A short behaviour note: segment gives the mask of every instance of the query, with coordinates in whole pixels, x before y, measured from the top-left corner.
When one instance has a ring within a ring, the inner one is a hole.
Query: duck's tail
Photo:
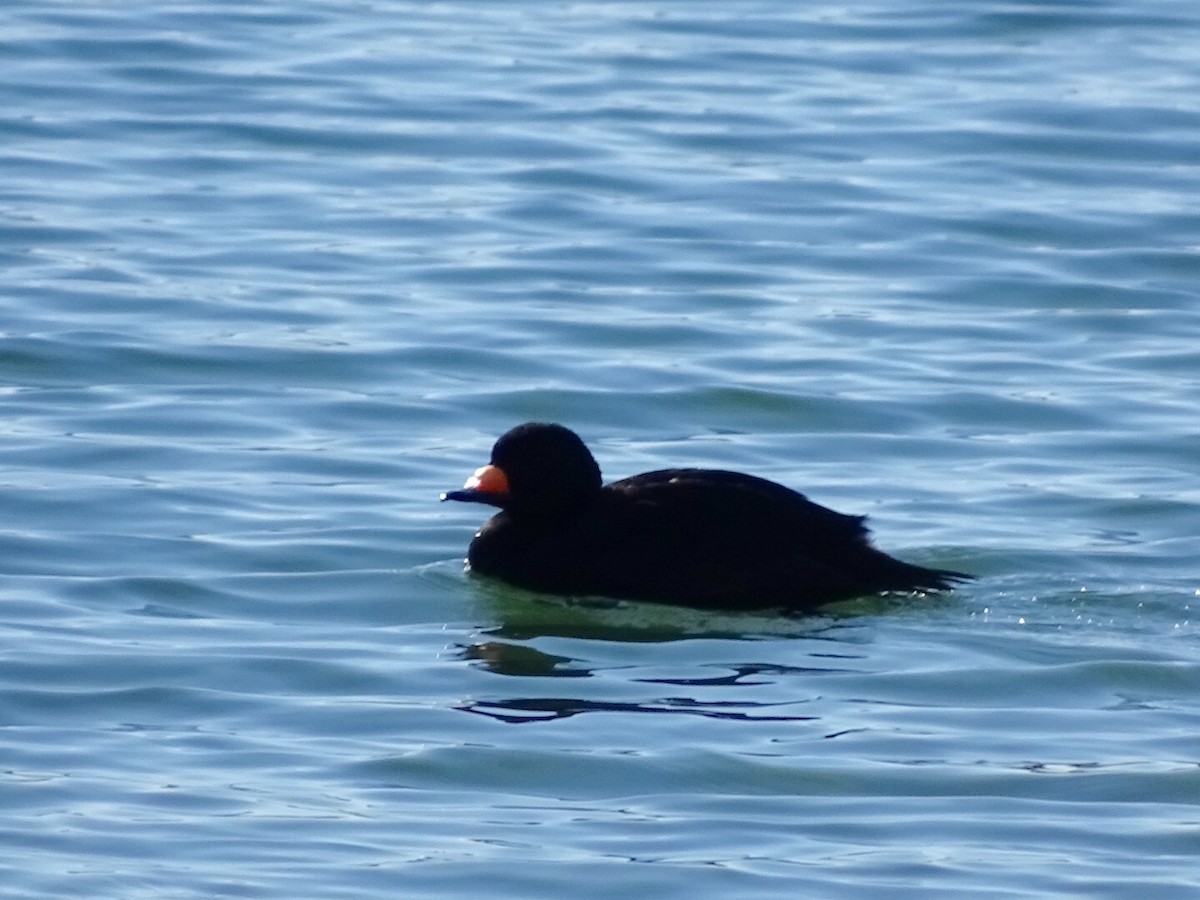
[[[962,584],[974,580],[973,575],[953,570],[927,568],[907,563],[900,563],[900,569],[894,573],[904,582],[903,586],[888,587],[889,590],[913,591],[943,591],[952,590]]]

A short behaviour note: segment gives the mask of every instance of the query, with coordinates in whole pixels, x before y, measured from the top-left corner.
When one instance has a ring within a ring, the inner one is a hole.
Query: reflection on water
[[[595,673],[581,660],[543,652],[531,646],[500,641],[485,641],[461,647],[460,654],[462,659],[475,661],[491,673],[508,676],[560,677],[590,677]],[[747,663],[734,665],[714,664],[714,667],[731,670],[725,674],[701,677],[666,677],[632,678],[633,682],[689,686],[747,686],[773,683],[772,675],[832,674],[851,670],[826,666],[814,667],[803,667],[766,663]],[[824,654],[832,659],[834,654]]]
[[[892,595],[868,597],[828,605],[820,615],[802,615],[779,611],[732,612],[706,610],[595,597],[562,597],[526,591],[488,578],[474,577],[469,580],[482,602],[485,614],[499,624],[486,630],[492,636],[517,641],[549,636],[621,642],[663,642],[692,639],[771,640],[785,638],[825,639],[853,643],[855,618],[927,608],[932,604],[954,602],[941,595]]]
[[[539,722],[565,718],[587,712],[644,713],[684,714],[719,719],[765,721],[812,721],[814,716],[770,714],[757,714],[755,710],[780,707],[788,704],[776,704],[727,701],[723,702],[699,701],[687,698],[672,697],[637,703],[631,702],[600,701],[571,698],[517,698],[495,701],[475,701],[456,706],[460,710],[487,716],[506,723]]]
[[[789,677],[837,674],[854,670],[822,666],[796,666],[761,662],[700,664],[703,674],[633,676],[630,671],[638,667],[606,661],[595,662],[544,652],[529,645],[492,640],[460,647],[460,658],[473,661],[489,673],[511,677],[591,679],[618,669],[622,676],[610,681],[591,682],[593,692],[627,694],[629,686],[641,684],[705,689],[722,688],[756,688],[778,686]],[[536,722],[567,718],[586,712],[682,714],[729,720],[762,721],[812,721],[818,716],[777,712],[800,703],[811,703],[811,697],[799,699],[785,689],[785,697],[777,701],[710,699],[688,696],[658,696],[635,700],[600,697],[526,696],[470,700],[454,706],[458,710],[483,715],[507,723]],[[720,674],[707,674],[711,669],[720,669]],[[822,658],[835,658],[836,654],[822,654]]]
[[[743,686],[769,684],[774,683],[774,679],[758,677],[768,675],[796,675],[814,673],[829,674],[849,670],[825,667],[798,667],[773,664],[755,663],[735,666],[730,674],[705,678],[655,678],[635,679],[642,682],[696,686]]]
[[[566,677],[591,677],[593,673],[589,669],[573,665],[576,661],[569,658],[545,653],[531,647],[499,641],[487,641],[462,647],[460,656],[464,659],[477,661],[488,671],[496,674],[517,676]]]
[[[485,603],[488,617],[499,623],[485,630],[488,639],[459,647],[459,657],[493,675],[522,678],[585,679],[585,696],[564,697],[554,688],[552,696],[478,697],[456,704],[454,708],[507,723],[543,722],[568,718],[585,712],[670,714],[743,721],[812,721],[818,716],[790,712],[797,703],[812,703],[812,696],[797,697],[789,679],[856,671],[857,645],[866,639],[854,617],[887,609],[892,601],[880,597],[852,605],[835,617],[710,612],[662,605],[591,598],[551,597],[517,589],[486,579],[472,579]],[[695,696],[628,697],[630,685],[663,685],[698,689],[753,689],[760,699],[714,699]],[[783,639],[790,658],[805,656],[815,663],[808,666],[744,659],[750,650]],[[662,643],[661,662],[648,667],[644,656],[632,663],[626,655],[628,646]],[[711,642],[713,654],[700,663],[679,642]],[[779,699],[761,699],[763,689],[778,689]],[[686,653],[682,669],[670,661],[677,651]],[[533,642],[551,642],[558,653],[538,648]]]

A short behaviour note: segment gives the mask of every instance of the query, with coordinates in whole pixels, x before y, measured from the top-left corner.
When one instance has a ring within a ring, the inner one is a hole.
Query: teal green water
[[[0,15],[0,482],[0,897],[739,897],[1193,897],[1200,889],[1200,645],[1193,607],[1200,601],[1200,12],[1187,2],[820,4],[61,3],[15,0]],[[436,501],[485,460],[494,436],[525,419],[561,420],[588,439],[609,479],[674,464],[736,468],[780,480],[841,511],[869,514],[880,546],[913,562],[972,571],[979,579],[953,596],[863,599],[805,621],[540,597],[467,576],[461,558],[483,511]]]

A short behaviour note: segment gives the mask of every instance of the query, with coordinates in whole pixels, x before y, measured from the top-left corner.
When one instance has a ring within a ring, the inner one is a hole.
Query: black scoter
[[[925,568],[898,560],[871,546],[864,517],[842,514],[812,502],[798,492],[762,478],[730,471],[689,468],[657,470],[603,485],[600,470],[589,449],[574,432],[558,424],[525,423],[500,436],[492,450],[490,464],[478,469],[460,490],[444,493],[441,499],[482,503],[501,509],[474,535],[467,557],[471,570],[534,591],[571,595],[597,595],[710,609],[742,610],[776,608],[805,612],[832,601],[879,593],[947,590],[970,576],[954,571]]]

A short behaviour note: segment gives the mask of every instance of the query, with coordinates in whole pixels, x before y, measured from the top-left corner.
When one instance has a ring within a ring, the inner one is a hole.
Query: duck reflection
[[[481,612],[496,624],[486,628],[481,640],[458,647],[458,657],[490,675],[538,680],[528,684],[539,687],[519,695],[468,699],[454,708],[508,724],[558,721],[586,713],[647,713],[750,722],[811,722],[820,692],[808,687],[804,679],[859,670],[872,630],[858,626],[864,615],[882,610],[856,606],[839,615],[796,617],[759,613],[716,613],[650,604],[587,598],[551,598],[503,585],[480,583]],[[586,696],[566,696],[547,679],[589,680]],[[781,652],[808,665],[795,665],[763,660],[761,656]],[[676,644],[670,652],[637,651],[637,645]],[[729,661],[714,661],[716,651]],[[660,694],[665,685],[677,690]],[[693,642],[698,653],[687,652]]]
[[[461,711],[486,716],[508,724],[548,721],[567,718],[586,712],[680,714],[727,720],[811,722],[818,717],[793,713],[789,710],[808,701],[791,699],[777,702],[699,699],[679,696],[659,697],[638,701],[619,701],[556,696],[542,697],[524,697],[468,701],[455,706]],[[590,667],[585,661],[543,652],[528,645],[491,640],[460,647],[461,658],[472,661],[490,673],[513,677],[566,678],[592,678],[601,670],[611,672],[616,666],[601,664]],[[630,683],[709,688],[751,687],[777,684],[780,678],[843,671],[833,667],[795,667],[768,663],[722,664],[705,663],[705,668],[720,668],[721,674],[690,677],[632,677],[624,683]]]
[[[593,597],[563,597],[542,595],[481,578],[474,580],[481,613],[496,622],[487,632],[499,638],[521,641],[541,637],[559,637],[627,643],[660,642],[701,639],[767,640],[793,638],[825,639],[842,644],[855,642],[855,618],[894,612],[900,607],[900,599],[883,596],[857,599],[830,606],[822,616],[785,614],[775,611],[753,612],[727,612],[696,610],[658,604]]]
[[[565,657],[544,653],[532,647],[500,641],[484,641],[461,648],[461,658],[478,662],[488,671],[496,674],[514,676],[561,677],[592,677],[593,673],[585,667],[576,665],[578,661]]]
[[[729,720],[764,721],[811,721],[817,717],[767,713],[758,711],[786,704],[768,704],[748,702],[705,702],[682,698],[663,698],[639,703],[591,700],[575,698],[513,698],[499,701],[474,701],[457,706],[458,710],[483,715],[510,724],[546,721],[567,718],[586,712],[682,714]]]

